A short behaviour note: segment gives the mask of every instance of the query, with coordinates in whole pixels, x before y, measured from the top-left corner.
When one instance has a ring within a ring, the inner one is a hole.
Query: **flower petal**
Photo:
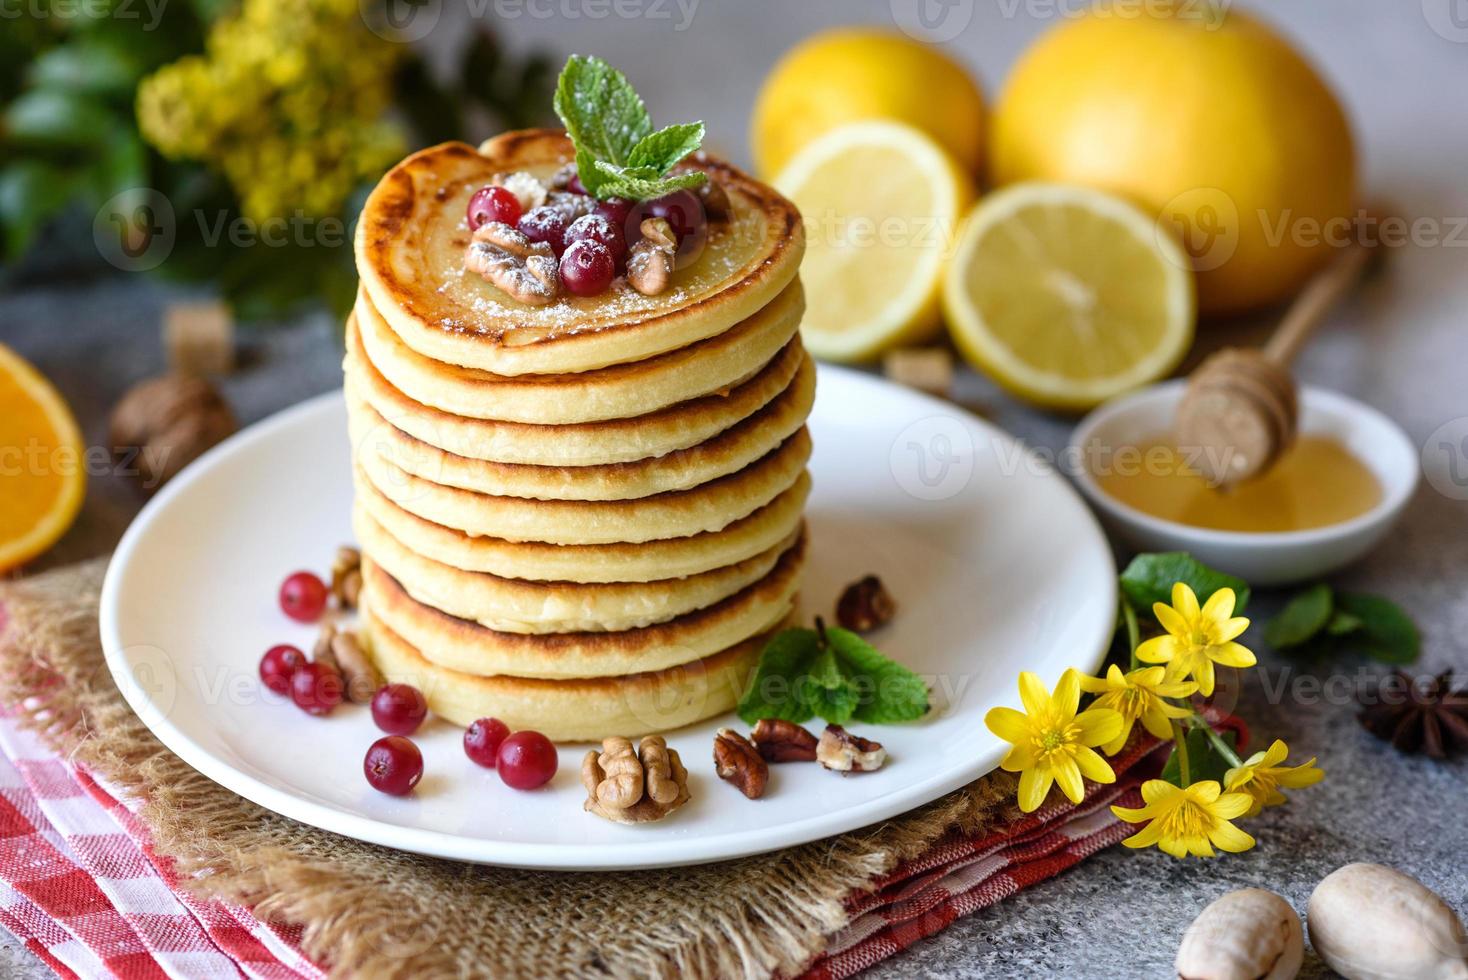
[[[1119,734],[1124,724],[1124,719],[1120,713],[1112,709],[1092,707],[1075,717],[1074,723],[1079,731],[1079,740],[1082,745],[1093,746],[1109,742]]]
[[[1285,761],[1288,755],[1288,746],[1280,739],[1275,739],[1261,755],[1259,766],[1266,768],[1273,768]]]
[[[1018,683],[1021,699],[1026,713],[1037,720],[1049,715],[1051,704],[1050,695],[1037,675],[1029,671],[1022,671],[1019,676]]]
[[[1215,688],[1215,673],[1213,662],[1207,658],[1198,658],[1193,667],[1193,675],[1198,684],[1199,692],[1205,697],[1211,696]]]
[[[1115,783],[1116,776],[1113,769],[1100,755],[1090,748],[1078,747],[1075,754],[1075,762],[1081,774],[1092,781],[1103,784]]]
[[[1206,620],[1220,623],[1228,620],[1232,617],[1236,601],[1235,593],[1231,588],[1225,587],[1214,592],[1208,599],[1201,611],[1201,616]]]
[[[1151,807],[1135,808],[1129,808],[1113,805],[1109,808],[1114,815],[1124,822],[1136,824],[1153,818],[1155,814]]]
[[[1063,718],[1067,719],[1075,715],[1078,709],[1080,696],[1079,673],[1073,669],[1067,669],[1057,684],[1052,697],[1052,703],[1056,712]]]
[[[1084,785],[1079,767],[1073,759],[1059,759],[1052,766],[1052,772],[1057,784],[1065,795],[1074,803],[1080,803],[1084,798]]]
[[[1141,720],[1146,730],[1154,737],[1165,740],[1171,738],[1172,732],[1168,714],[1163,709],[1162,702],[1158,702],[1150,706],[1142,713]],[[1176,717],[1186,717],[1192,712],[1184,711]]]
[[[1306,763],[1297,767],[1279,770],[1276,774],[1279,784],[1287,788],[1304,788],[1320,782],[1325,776],[1324,771],[1315,767],[1313,758]]]
[[[1196,621],[1201,613],[1197,597],[1192,588],[1186,582],[1175,582],[1172,591],[1172,605],[1184,618],[1190,622]]]
[[[1184,791],[1190,799],[1210,810],[1212,806],[1219,798],[1221,793],[1221,785],[1215,780],[1202,780],[1191,784]]]
[[[1210,659],[1224,666],[1239,668],[1253,667],[1258,661],[1253,652],[1233,641],[1209,647],[1208,654]]]
[[[1217,634],[1217,642],[1223,642],[1235,639],[1247,630],[1251,621],[1245,617],[1236,617],[1227,620],[1218,627]]]
[[[1166,634],[1143,641],[1137,648],[1136,653],[1137,658],[1143,662],[1160,664],[1170,662],[1176,657],[1178,645],[1174,637]]]
[[[1021,772],[1034,766],[1036,761],[1032,747],[1027,743],[1013,746],[1002,761],[1000,767],[1004,770],[1010,772]]]
[[[1208,834],[1209,839],[1221,850],[1231,853],[1237,853],[1249,850],[1257,843],[1253,837],[1226,820],[1222,820],[1217,822]]]
[[[1165,802],[1172,804],[1177,796],[1184,792],[1173,784],[1161,779],[1152,779],[1144,782],[1141,787],[1141,794],[1146,804],[1157,805]]]
[[[1248,793],[1234,792],[1218,795],[1208,804],[1208,809],[1213,816],[1221,820],[1230,820],[1243,815],[1253,806],[1254,800]],[[1216,792],[1218,783],[1213,783]]]
[[[1156,618],[1169,635],[1181,637],[1186,636],[1191,632],[1191,623],[1180,612],[1162,603],[1155,603],[1153,609]]]
[[[1041,807],[1055,778],[1048,769],[1028,768],[1021,775],[1018,791],[1018,802],[1022,812],[1029,813]]]
[[[1134,669],[1125,677],[1130,685],[1139,688],[1154,689],[1163,683],[1165,676],[1165,669],[1159,665]]]
[[[1026,715],[1012,708],[1002,706],[991,709],[985,716],[985,723],[989,730],[1002,739],[1015,744],[1028,741],[1031,736],[1031,724]]]
[[[1153,821],[1133,835],[1123,840],[1123,844],[1130,848],[1146,848],[1159,842],[1161,831],[1157,821]],[[1122,808],[1112,807],[1114,813]]]
[[[1082,691],[1092,694],[1103,694],[1111,690],[1112,686],[1109,682],[1109,677],[1096,677],[1081,675],[1077,680]],[[1116,669],[1114,664],[1111,669]]]

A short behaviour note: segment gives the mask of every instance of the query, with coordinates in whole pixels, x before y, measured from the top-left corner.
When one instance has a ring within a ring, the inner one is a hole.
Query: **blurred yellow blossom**
[[[1324,778],[1324,772],[1315,767],[1315,757],[1295,767],[1281,766],[1288,754],[1288,746],[1281,740],[1276,739],[1266,751],[1256,753],[1240,765],[1227,771],[1224,782],[1228,790],[1246,793],[1252,799],[1252,806],[1245,816],[1254,816],[1266,806],[1280,805],[1288,801],[1278,787],[1297,789],[1313,785]]]
[[[1001,763],[1003,770],[1021,773],[1018,795],[1019,806],[1023,812],[1032,812],[1042,804],[1052,785],[1057,783],[1068,798],[1079,804],[1084,796],[1083,776],[1102,784],[1116,781],[1110,765],[1091,747],[1112,741],[1122,726],[1122,718],[1115,710],[1093,707],[1078,713],[1080,693],[1079,674],[1067,669],[1051,695],[1035,673],[1026,671],[1019,674],[1019,687],[1024,713],[1009,707],[996,707],[988,712],[985,721],[992,732],[1013,745]]]
[[[403,154],[403,134],[384,117],[392,100],[392,76],[405,48],[371,32],[362,20],[358,0],[244,0],[237,14],[220,19],[209,33],[204,54],[182,58],[143,80],[137,96],[138,125],[146,138],[168,158],[201,160],[222,172],[237,194],[243,215],[257,221],[299,213],[314,217],[335,215],[358,184],[376,177]]]
[[[1197,681],[1199,691],[1206,697],[1212,695],[1215,685],[1215,664],[1238,668],[1253,666],[1257,662],[1254,654],[1234,640],[1248,628],[1250,621],[1243,617],[1233,617],[1235,594],[1231,588],[1218,589],[1200,609],[1196,595],[1186,583],[1178,582],[1173,585],[1171,606],[1160,602],[1154,603],[1153,611],[1166,634],[1143,641],[1136,649],[1136,657],[1146,663],[1165,664],[1167,681],[1185,680],[1190,677]]]

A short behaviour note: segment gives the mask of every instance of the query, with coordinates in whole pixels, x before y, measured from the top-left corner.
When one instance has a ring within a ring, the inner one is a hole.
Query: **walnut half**
[[[716,734],[713,751],[716,771],[719,778],[734,785],[749,799],[757,799],[763,795],[767,786],[769,771],[767,762],[751,742],[738,732],[728,728],[721,728]]]
[[[640,224],[641,238],[632,246],[627,265],[627,282],[639,293],[649,296],[658,295],[667,289],[675,264],[678,241],[669,222],[662,218],[646,218]]]
[[[475,231],[465,254],[465,269],[477,274],[521,303],[532,306],[547,305],[559,297],[560,285],[557,261],[551,246],[544,242],[531,242],[522,232],[502,222],[488,222]]]
[[[885,749],[879,743],[853,735],[837,724],[829,724],[818,741],[816,756],[821,765],[828,769],[845,773],[874,771],[884,764],[886,757]]]
[[[601,752],[590,750],[583,760],[581,776],[588,795],[584,808],[589,812],[610,820],[623,823],[642,823],[662,819],[689,799],[687,775],[676,750],[669,749],[661,736],[649,736],[642,739],[635,754],[631,741],[625,738],[613,737],[604,739]]]

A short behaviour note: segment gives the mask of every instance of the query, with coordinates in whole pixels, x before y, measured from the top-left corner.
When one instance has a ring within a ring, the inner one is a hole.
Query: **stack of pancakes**
[[[361,287],[347,331],[346,381],[357,490],[354,520],[363,556],[363,616],[374,658],[386,678],[419,686],[436,714],[463,725],[486,715],[566,741],[671,729],[726,711],[735,703],[770,631],[785,622],[794,604],[806,548],[803,520],[810,441],[804,425],[814,397],[814,371],[796,335],[804,304],[797,274],[804,234],[793,204],[724,163],[697,160],[731,200],[728,220],[712,222],[705,251],[660,295],[646,298],[618,282],[605,294],[534,307],[520,304],[464,268],[467,198],[500,175],[524,170],[545,181],[574,154],[561,133],[528,131],[503,135],[476,149],[455,142],[421,151],[390,171],[365,203],[355,245]]]

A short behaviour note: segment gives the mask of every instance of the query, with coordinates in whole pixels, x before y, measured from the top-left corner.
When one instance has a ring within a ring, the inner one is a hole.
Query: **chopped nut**
[[[886,751],[879,743],[853,735],[840,726],[832,724],[827,726],[818,743],[816,755],[817,759],[825,768],[845,773],[874,771],[882,766],[886,758]]]
[[[343,546],[339,548],[331,570],[331,594],[341,609],[352,609],[356,608],[362,584],[361,567],[361,554],[357,549],[349,546]]]
[[[548,243],[540,242],[532,243],[523,233],[502,222],[489,222],[477,229],[465,254],[465,269],[476,273],[520,302],[530,306],[545,305],[556,299],[561,290],[555,254]]]
[[[896,604],[879,578],[874,575],[868,575],[846,587],[838,601],[836,611],[837,622],[843,628],[857,632],[867,632],[888,623],[896,611]]]
[[[732,729],[722,728],[717,733],[714,742],[714,757],[716,772],[719,778],[734,785],[749,799],[758,799],[765,793],[769,772],[767,762],[748,739]]]
[[[496,175],[492,183],[503,187],[516,197],[523,211],[529,211],[544,204],[547,198],[547,188],[529,172],[518,171],[513,173]]]
[[[815,761],[817,756],[817,738],[801,726],[788,721],[773,719],[760,719],[752,732],[752,739],[762,758],[774,763]]]
[[[640,227],[642,238],[632,246],[627,267],[627,282],[639,293],[649,296],[658,295],[667,289],[675,264],[678,241],[669,222],[661,218],[649,218],[642,221]]]
[[[220,302],[171,304],[165,311],[164,326],[164,342],[170,366],[177,374],[189,376],[222,375],[232,371],[235,363],[234,336],[234,320],[228,307]]]
[[[618,737],[603,740],[601,752],[590,750],[582,761],[582,782],[588,793],[584,808],[591,813],[620,823],[642,823],[661,819],[688,801],[687,774],[676,751],[668,748],[660,735],[642,738],[636,755],[629,739]]]
[[[113,410],[110,428],[111,447],[119,462],[119,471],[136,476],[145,490],[151,492],[171,478],[188,463],[234,432],[237,426],[233,413],[213,385],[201,378],[176,375],[164,375],[141,383],[129,390]]]
[[[362,649],[355,633],[344,630],[336,632],[330,643],[330,650],[342,674],[347,699],[354,703],[369,703],[383,682],[380,674]]]
[[[952,355],[946,348],[910,348],[891,351],[884,357],[883,368],[884,374],[891,380],[938,396],[947,397],[951,392],[954,376],[954,364]]]

